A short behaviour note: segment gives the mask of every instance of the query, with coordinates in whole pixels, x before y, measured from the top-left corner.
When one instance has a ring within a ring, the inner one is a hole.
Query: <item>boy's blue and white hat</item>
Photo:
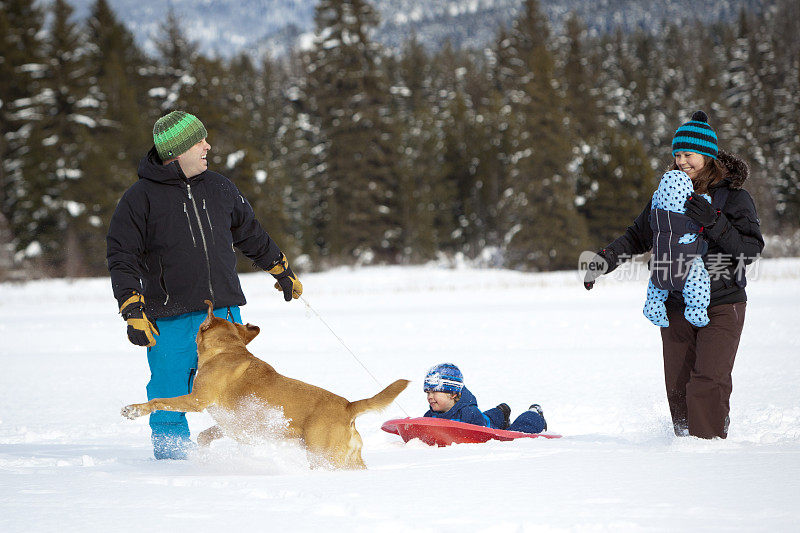
[[[674,156],[676,152],[682,151],[698,153],[717,159],[718,157],[718,143],[717,136],[715,131],[708,122],[708,117],[705,112],[699,110],[693,114],[690,121],[679,127],[676,131],[672,141],[672,155]]]
[[[464,385],[462,373],[456,365],[448,363],[443,363],[433,367],[427,372],[424,383],[424,392],[437,392],[460,393]]]

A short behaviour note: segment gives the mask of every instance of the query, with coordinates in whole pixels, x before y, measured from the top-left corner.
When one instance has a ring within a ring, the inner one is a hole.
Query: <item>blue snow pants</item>
[[[159,398],[171,398],[191,393],[194,378],[198,364],[196,338],[200,325],[207,316],[207,311],[198,311],[155,320],[160,333],[156,338],[156,344],[146,350],[151,374],[151,378],[146,388],[148,400]],[[155,459],[185,459],[187,451],[194,446],[190,440],[190,433],[185,413],[159,410],[152,413],[149,418]],[[214,315],[241,324],[240,309],[236,306],[214,309]]]
[[[523,412],[512,422],[508,428],[508,430],[534,434],[544,431],[546,424],[545,419],[538,413],[534,411],[528,410]]]
[[[484,417],[488,419],[490,423],[489,427],[493,428],[530,433],[540,433],[545,430],[546,424],[545,419],[538,413],[530,410],[522,412],[507,428],[504,427],[505,423],[504,415],[500,409],[496,407],[483,412]]]

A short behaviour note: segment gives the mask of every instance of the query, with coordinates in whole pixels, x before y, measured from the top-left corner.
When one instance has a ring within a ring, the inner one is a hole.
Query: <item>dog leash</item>
[[[372,373],[355,354],[350,348],[322,317],[301,294],[300,299],[308,310],[309,310],[318,318],[345,348],[359,364],[369,375],[382,390],[385,387]],[[410,416],[396,400],[392,402],[397,405],[408,418]]]

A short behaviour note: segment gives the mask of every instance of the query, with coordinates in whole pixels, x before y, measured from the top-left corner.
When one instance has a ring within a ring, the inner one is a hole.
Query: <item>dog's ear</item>
[[[213,305],[211,301],[205,299],[205,302],[208,306],[208,314],[205,320],[201,324],[199,330],[202,331],[206,331],[210,326],[212,322],[214,317],[213,312]]]
[[[240,324],[236,324],[239,333],[243,340],[245,344],[249,344],[260,332],[260,328],[257,326],[247,323],[249,324],[244,325]]]

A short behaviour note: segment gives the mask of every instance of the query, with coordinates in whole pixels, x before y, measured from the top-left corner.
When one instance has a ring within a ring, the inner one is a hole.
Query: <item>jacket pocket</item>
[[[206,206],[206,202],[205,197],[202,201],[202,208],[206,215],[209,227],[209,231],[211,235],[212,244],[213,243],[215,242],[214,232],[214,228],[210,217],[209,211]]]
[[[165,296],[165,299],[163,303],[166,306],[170,298],[170,296],[167,288],[165,279],[163,263],[163,259],[159,255],[159,284],[161,289]]]

